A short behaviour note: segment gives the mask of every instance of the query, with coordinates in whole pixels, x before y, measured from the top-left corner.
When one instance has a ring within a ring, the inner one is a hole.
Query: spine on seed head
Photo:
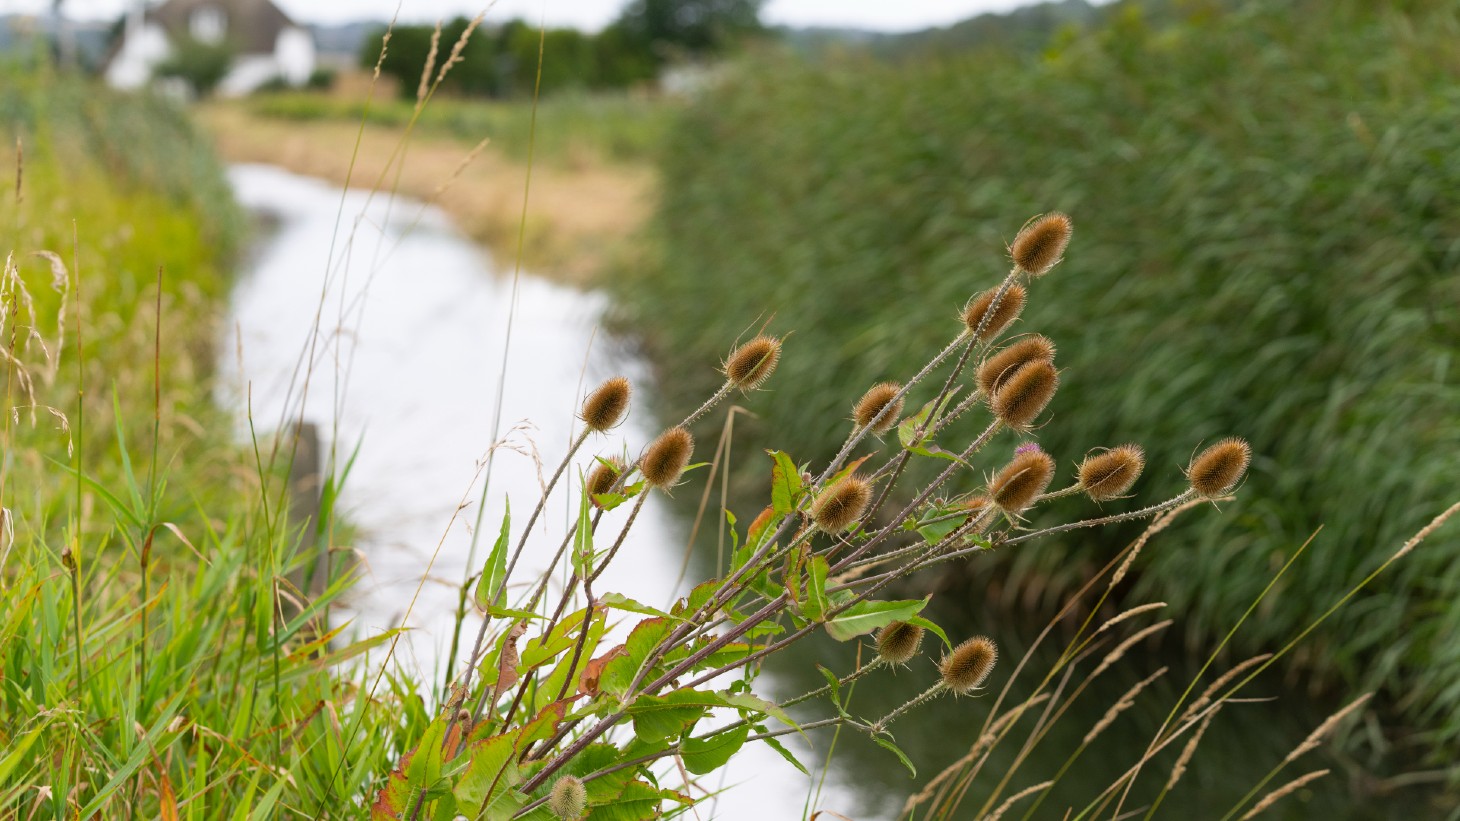
[[[1041,276],[1061,261],[1072,232],[1072,224],[1069,217],[1062,213],[1054,212],[1035,219],[1021,230],[1010,247],[1010,254],[1016,266],[1032,276]]]
[[[879,658],[887,663],[900,665],[908,662],[916,655],[925,632],[923,627],[901,621],[894,621],[881,628],[876,637],[876,644]]]
[[[1032,335],[1024,338],[988,357],[980,366],[976,376],[977,384],[986,396],[991,396],[1021,368],[1034,362],[1042,361],[1053,362],[1055,354],[1055,347],[1052,341],[1041,335]]]
[[[868,428],[876,420],[873,432],[879,434],[884,433],[892,428],[897,422],[903,407],[903,400],[897,396],[903,387],[897,382],[884,382],[874,386],[865,393],[855,406],[853,412],[853,420],[858,428]]]
[[[978,636],[967,640],[957,646],[953,651],[943,658],[939,668],[943,684],[951,691],[961,694],[969,692],[979,687],[987,677],[996,663],[998,654],[996,644],[987,636]]]
[[[617,457],[610,457],[606,459],[600,459],[589,473],[585,482],[587,491],[590,499],[595,506],[601,506],[595,497],[602,494],[609,493],[622,475],[625,468],[623,461]]]
[[[821,530],[831,533],[841,532],[857,522],[866,511],[872,499],[872,488],[869,482],[855,475],[844,478],[822,491],[813,502],[810,512],[813,523]]]
[[[735,349],[726,360],[723,371],[729,383],[744,390],[751,390],[760,386],[775,370],[781,354],[781,340],[772,336],[760,335]]]
[[[1058,374],[1050,361],[1036,361],[1021,367],[999,385],[989,399],[989,406],[994,415],[1006,425],[1015,429],[1027,429],[1050,402],[1058,386]]]
[[[577,821],[582,818],[586,809],[587,794],[585,785],[578,777],[571,775],[564,775],[555,782],[549,794],[548,807],[558,818],[570,821]]]
[[[1078,476],[1080,487],[1093,501],[1102,502],[1117,498],[1129,490],[1142,473],[1145,462],[1143,450],[1137,445],[1127,444],[1089,456],[1079,465]]]
[[[680,427],[675,427],[664,432],[648,446],[640,461],[639,470],[645,481],[649,486],[662,489],[670,487],[676,483],[688,464],[693,451],[694,439],[687,429]]]
[[[1016,453],[1015,457],[1002,469],[989,485],[988,494],[994,505],[1007,514],[1016,514],[1028,508],[1048,486],[1055,472],[1054,460],[1038,447]]]
[[[1027,291],[1024,286],[1016,283],[1007,288],[997,307],[985,323],[985,317],[1000,289],[996,287],[976,295],[965,307],[962,318],[968,333],[978,333],[977,339],[982,342],[994,339],[1021,314],[1027,299]],[[984,324],[983,331],[979,333],[980,324]]]
[[[1237,437],[1228,437],[1205,449],[1192,460],[1186,472],[1191,488],[1199,497],[1211,499],[1224,495],[1233,489],[1245,474],[1251,459],[1251,447],[1244,439]]]
[[[616,377],[606,381],[591,393],[584,401],[579,416],[589,429],[598,432],[603,432],[617,425],[623,418],[629,406],[632,390],[627,378]]]

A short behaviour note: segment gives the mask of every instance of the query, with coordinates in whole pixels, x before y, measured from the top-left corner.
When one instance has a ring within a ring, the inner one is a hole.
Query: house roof
[[[210,8],[221,10],[227,19],[227,38],[245,53],[273,53],[279,33],[285,29],[297,25],[270,0],[168,0],[156,8],[148,11],[147,17],[158,22],[170,35],[188,35],[192,15],[197,11]]]

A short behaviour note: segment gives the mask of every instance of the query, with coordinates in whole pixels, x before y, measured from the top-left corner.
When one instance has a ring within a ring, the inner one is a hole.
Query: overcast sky
[[[767,23],[800,26],[840,26],[892,31],[902,31],[949,24],[985,11],[1002,11],[1027,4],[1033,0],[766,0],[762,17]],[[430,21],[459,14],[470,16],[482,10],[486,0],[274,0],[297,20],[315,22],[338,22],[363,19],[389,19],[399,4],[402,21]],[[505,20],[516,16],[550,24],[597,30],[614,18],[628,0],[499,0],[488,10],[488,19]],[[116,18],[132,0],[63,0],[68,15],[84,18]],[[49,8],[50,0],[0,0],[0,12],[38,13]]]

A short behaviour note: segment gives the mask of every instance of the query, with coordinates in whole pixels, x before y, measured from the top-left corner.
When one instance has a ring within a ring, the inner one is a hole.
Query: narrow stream
[[[230,171],[237,198],[265,224],[233,292],[229,331],[220,368],[224,402],[238,409],[242,436],[249,420],[262,435],[301,417],[320,426],[341,467],[359,447],[342,494],[347,518],[360,529],[356,546],[365,576],[338,617],[363,637],[403,624],[410,628],[392,661],[424,682],[439,683],[449,647],[459,587],[466,574],[480,491],[479,467],[492,449],[492,422],[508,322],[513,325],[502,395],[502,443],[495,449],[479,556],[488,550],[510,499],[518,529],[538,497],[541,483],[569,446],[580,397],[606,377],[626,374],[636,386],[636,408],[614,437],[591,439],[586,454],[636,453],[658,428],[646,414],[647,369],[599,328],[605,298],[523,274],[512,312],[512,274],[455,229],[440,211],[417,202],[356,193],[267,166],[240,165]],[[684,528],[656,498],[640,514],[627,549],[599,586],[653,604],[666,604],[675,592],[685,541]],[[756,743],[736,757],[722,786],[730,787],[702,818],[799,818],[810,782],[765,746]],[[573,517],[575,499],[560,489],[533,535],[516,578],[535,578]],[[863,821],[883,817],[860,810],[853,790],[832,783],[817,806]],[[763,676],[758,686],[775,698],[772,676]],[[798,750],[809,767],[816,759],[803,744]],[[605,519],[603,532],[617,532],[617,521]]]

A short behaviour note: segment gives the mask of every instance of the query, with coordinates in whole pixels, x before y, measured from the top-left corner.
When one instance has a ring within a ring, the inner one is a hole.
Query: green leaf
[[[617,593],[609,593],[598,599],[600,604],[615,609],[680,621],[685,620],[680,617],[641,603]]]
[[[521,733],[520,728],[471,744],[467,750],[468,764],[453,790],[453,794],[459,803],[472,808],[483,806],[487,799],[511,788],[521,781],[521,775],[516,763],[516,742]]]
[[[794,755],[775,738],[765,738],[760,740],[762,740],[788,762],[794,766],[802,773],[809,776],[810,774],[806,767],[796,759]],[[765,727],[755,727],[759,731],[764,731]]]
[[[602,510],[609,511],[614,509],[643,492],[646,483],[640,481],[624,488],[622,493],[608,493],[596,494],[592,497]]]
[[[711,706],[717,706],[704,696],[711,695],[689,690],[680,690],[668,693],[663,696],[644,695],[628,706],[627,711],[632,719],[636,736],[647,744],[677,736],[689,729],[704,716]]]
[[[498,537],[490,553],[475,592],[475,599],[478,606],[486,610],[498,599],[506,579],[507,550],[510,539],[510,498],[506,503],[506,510],[502,520]]]
[[[807,566],[808,578],[806,600],[802,606],[802,614],[809,620],[815,622],[821,621],[828,608],[829,603],[825,590],[827,575],[830,569],[826,560],[821,554],[812,557]]]
[[[927,630],[933,633],[942,641],[946,648],[951,650],[953,646],[945,633],[940,627],[930,620],[924,617],[918,616],[914,616],[904,620],[909,624],[922,627]]]
[[[928,434],[936,425],[937,420],[947,408],[959,389],[951,390],[941,401],[931,400],[916,414],[903,420],[898,426],[898,438],[901,445],[906,449],[926,455],[935,455],[924,446],[928,443]],[[918,435],[921,429],[923,435]]]
[[[599,683],[600,691],[619,696],[625,695],[636,674],[651,652],[668,634],[671,628],[667,619],[653,618],[642,621],[633,629],[624,645],[625,654],[605,664]]]
[[[909,771],[912,777],[916,778],[916,769],[910,760],[902,750],[894,743],[890,737],[885,737],[882,735],[873,735],[872,738],[878,745],[894,753],[903,764]]]
[[[937,521],[931,524],[918,526],[917,531],[929,545],[936,545],[965,522],[963,518],[946,518],[941,521]]]
[[[590,816],[594,821],[647,821],[661,817],[661,806],[664,800],[669,799],[685,804],[692,803],[689,799],[673,791],[659,789],[643,781],[632,781],[627,783],[619,795],[610,801],[591,805],[592,809]]]
[[[580,510],[576,529],[574,534],[572,556],[572,567],[579,578],[587,578],[592,574],[594,558],[593,553],[593,533],[590,514],[592,507],[585,488],[580,501]]]
[[[855,603],[827,622],[827,633],[837,641],[845,641],[871,632],[894,621],[907,621],[918,614],[928,602],[928,597],[920,600],[888,601],[866,601]]]
[[[739,728],[717,733],[701,739],[697,738],[686,739],[680,746],[681,756],[686,767],[693,774],[701,775],[709,773],[725,765],[734,754],[742,747],[750,732],[750,725],[742,724]]]
[[[768,451],[774,460],[772,479],[772,506],[775,513],[785,515],[793,511],[803,492],[801,472],[789,455],[781,451]]]
[[[447,728],[447,720],[445,716],[438,716],[426,729],[415,749],[405,770],[408,781],[408,787],[412,790],[421,790],[432,784],[440,777],[443,759],[443,741]]]

